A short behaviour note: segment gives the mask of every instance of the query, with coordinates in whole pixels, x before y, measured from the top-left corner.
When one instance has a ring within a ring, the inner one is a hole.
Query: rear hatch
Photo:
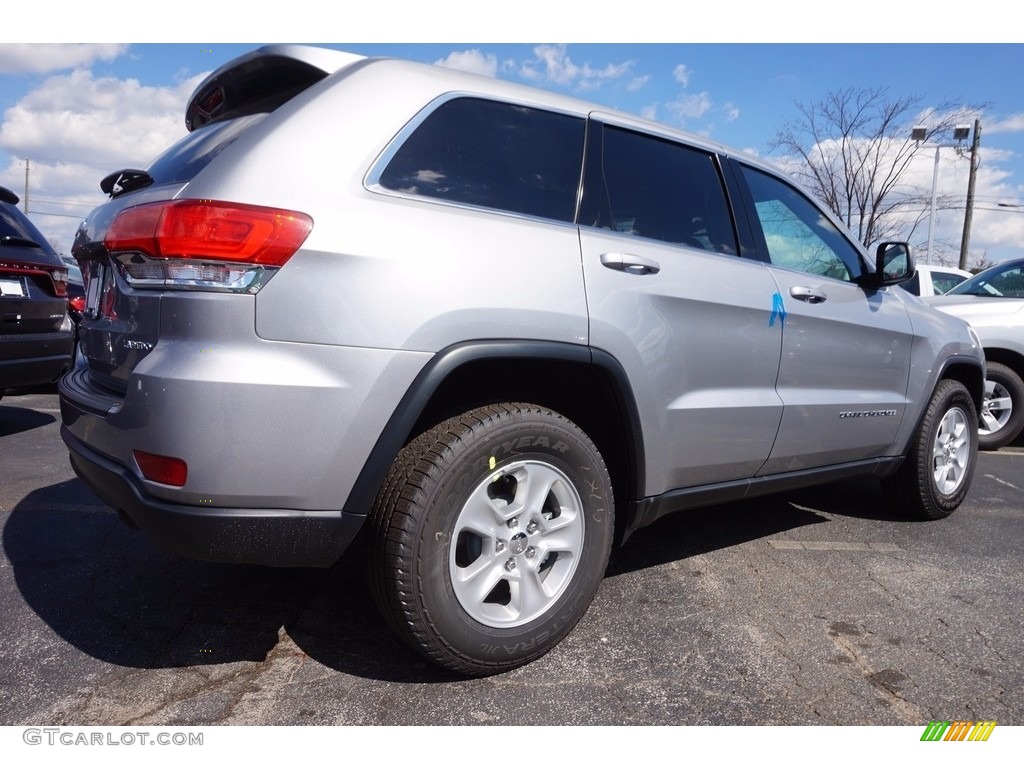
[[[62,331],[67,309],[67,269],[39,231],[16,207],[19,198],[0,186],[0,336],[14,336],[56,333]]]
[[[186,108],[186,125],[190,133],[163,153],[147,170],[117,170],[102,180],[101,187],[112,199],[92,212],[77,232],[73,252],[81,266],[86,290],[84,314],[79,328],[83,359],[90,385],[122,396],[133,369],[155,349],[160,339],[161,315],[175,298],[195,292],[255,294],[305,238],[312,223],[288,212],[214,200],[189,200],[187,184],[236,140],[258,126],[269,113],[336,70],[362,58],[343,52],[297,46],[268,46],[234,60],[214,72],[197,87]]]

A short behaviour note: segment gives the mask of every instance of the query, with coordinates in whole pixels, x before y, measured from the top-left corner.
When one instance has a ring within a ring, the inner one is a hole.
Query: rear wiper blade
[[[12,236],[8,235],[6,236],[0,237],[0,245],[6,245],[41,248],[43,246],[31,239],[18,236]]]
[[[146,171],[134,169],[124,169],[113,172],[100,181],[100,189],[112,198],[124,193],[151,185],[155,181]]]

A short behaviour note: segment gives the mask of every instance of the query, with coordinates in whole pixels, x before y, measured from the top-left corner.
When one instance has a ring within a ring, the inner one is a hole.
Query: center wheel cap
[[[510,552],[514,555],[522,554],[525,550],[527,546],[527,535],[523,533],[518,533],[510,539],[509,546]]]

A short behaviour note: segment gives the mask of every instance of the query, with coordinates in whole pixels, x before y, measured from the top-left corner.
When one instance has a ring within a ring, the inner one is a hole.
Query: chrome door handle
[[[628,253],[605,253],[600,256],[601,264],[608,268],[639,275],[648,274],[657,274],[660,270],[660,265],[654,260]]]
[[[795,286],[789,290],[791,297],[812,304],[819,304],[827,301],[827,295],[823,293],[807,287]]]

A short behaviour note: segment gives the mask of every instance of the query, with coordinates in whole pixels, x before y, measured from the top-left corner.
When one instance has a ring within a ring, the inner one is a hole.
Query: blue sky
[[[1024,45],[907,43],[870,44],[690,43],[366,43],[329,44],[366,55],[389,55],[457,66],[574,95],[610,107],[644,115],[773,160],[769,145],[777,130],[797,116],[795,101],[812,102],[839,88],[887,88],[891,96],[917,96],[922,110],[944,102],[983,105],[977,114],[983,126],[972,254],[992,261],[1024,254],[1024,129],[1024,91],[1019,84]],[[302,39],[265,37],[241,43],[29,44],[0,43],[0,183],[24,195],[25,158],[29,159],[29,215],[59,247],[68,250],[78,218],[103,199],[97,184],[105,174],[120,167],[144,167],[168,144],[184,133],[183,116],[186,97],[205,73],[264,42],[306,42]],[[939,192],[961,208],[940,211],[936,220],[936,256],[958,248],[969,162],[951,150],[940,151]],[[927,151],[911,170],[912,183],[925,190],[930,187],[934,154]],[[912,241],[923,244],[926,224],[914,232]]]

